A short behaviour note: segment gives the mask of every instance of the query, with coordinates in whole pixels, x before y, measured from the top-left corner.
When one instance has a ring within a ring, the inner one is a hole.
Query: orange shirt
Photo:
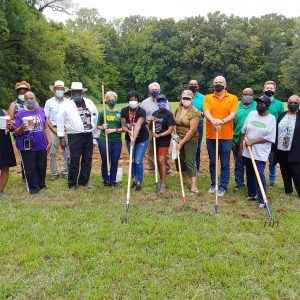
[[[238,105],[238,99],[235,95],[231,94],[226,91],[225,96],[221,99],[218,98],[215,92],[213,94],[209,94],[205,96],[203,104],[203,111],[209,110],[213,118],[218,119],[223,119],[227,117],[231,112],[236,112]],[[221,129],[219,133],[219,139],[232,140],[233,138],[234,123],[233,120],[221,126]],[[216,139],[216,132],[213,125],[210,121],[206,120],[206,139]]]

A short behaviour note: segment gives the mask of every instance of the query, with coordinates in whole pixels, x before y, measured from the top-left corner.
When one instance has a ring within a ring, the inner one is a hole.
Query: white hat
[[[64,82],[60,80],[56,80],[54,85],[50,85],[49,88],[53,93],[54,91],[54,87],[64,87],[66,93],[70,89],[64,86]]]
[[[72,82],[71,86],[71,90],[82,90],[84,92],[88,90],[87,88],[83,88],[83,86],[81,82]]]

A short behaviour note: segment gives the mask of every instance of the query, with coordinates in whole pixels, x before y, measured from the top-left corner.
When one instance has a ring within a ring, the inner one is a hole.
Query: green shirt
[[[282,101],[277,99],[274,96],[273,99],[268,109],[268,112],[273,115],[275,116],[277,122],[279,116],[284,112],[284,107]]]
[[[106,123],[108,124],[108,128],[111,129],[117,129],[121,127],[121,118],[120,111],[116,110],[117,111],[110,111],[106,109]],[[112,133],[108,135],[108,140],[110,141],[114,141],[121,140],[121,133],[115,132]],[[104,114],[102,110],[98,115],[98,118],[97,125],[103,125],[104,121]],[[101,130],[100,136],[100,140],[105,140],[105,131],[103,130]]]
[[[242,101],[240,101],[238,107],[235,119],[234,120],[234,125],[233,142],[238,145],[239,145],[240,141],[241,133],[242,128],[248,115],[251,111],[256,110],[256,101],[255,103],[254,99],[248,107],[243,105]]]

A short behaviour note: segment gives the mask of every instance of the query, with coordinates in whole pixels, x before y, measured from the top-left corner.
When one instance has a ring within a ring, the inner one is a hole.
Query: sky
[[[244,16],[249,17],[254,16],[259,17],[266,14],[273,13],[281,14],[287,17],[296,17],[300,16],[300,7],[299,0],[255,0],[241,1],[233,0],[208,0],[204,1],[202,0],[186,2],[182,0],[123,0],[103,0],[99,1],[93,0],[73,0],[79,7],[96,8],[99,12],[100,16],[104,18],[108,21],[117,18],[124,18],[131,15],[139,15],[147,17],[167,18],[171,17],[177,20],[193,16],[205,16],[210,12],[220,11],[228,16],[232,14],[243,17]],[[65,14],[52,11],[49,9],[45,11],[46,18],[64,22],[69,16]]]

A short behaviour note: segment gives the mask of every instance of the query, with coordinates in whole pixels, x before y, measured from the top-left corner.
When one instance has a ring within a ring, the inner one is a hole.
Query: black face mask
[[[288,110],[291,112],[296,112],[298,110],[299,106],[300,105],[296,104],[289,103],[288,106]]]
[[[198,91],[198,87],[193,85],[191,86],[189,86],[189,90],[190,90],[194,93]]]
[[[275,94],[275,92],[270,90],[267,90],[264,92],[266,96],[271,97]]]
[[[266,111],[267,111],[268,108],[266,107],[258,106],[258,104],[256,108],[257,110],[260,115],[264,113]]]
[[[215,86],[214,84],[214,88],[216,92],[222,92],[220,91],[224,90],[225,87],[224,86],[220,84],[216,84]]]

